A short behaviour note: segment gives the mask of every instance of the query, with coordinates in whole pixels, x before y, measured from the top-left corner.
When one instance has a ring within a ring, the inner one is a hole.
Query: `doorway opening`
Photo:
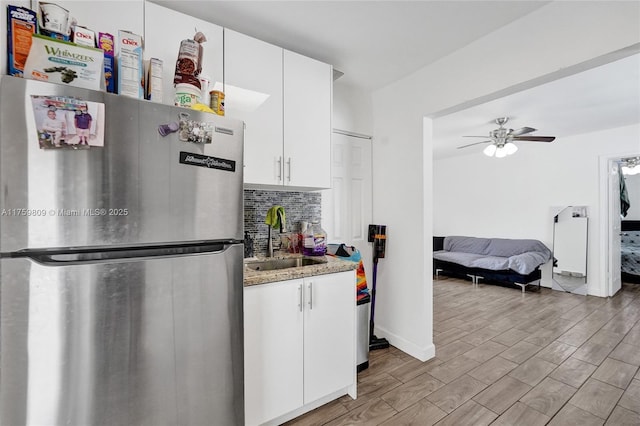
[[[638,156],[638,153],[626,153],[613,156],[600,156],[600,195],[601,227],[601,251],[603,255],[601,259],[601,276],[606,285],[606,295],[610,297],[620,290],[622,285],[621,262],[621,245],[622,219],[620,213],[620,161],[624,158]]]

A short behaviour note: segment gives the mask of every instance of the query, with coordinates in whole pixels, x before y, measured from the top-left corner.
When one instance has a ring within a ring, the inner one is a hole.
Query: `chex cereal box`
[[[75,26],[72,33],[73,37],[72,41],[76,44],[91,47],[96,47],[95,33],[91,30],[81,26]]]
[[[143,42],[141,36],[128,31],[119,30],[118,35],[117,77],[118,94],[128,96],[140,99],[144,99],[144,93]]]

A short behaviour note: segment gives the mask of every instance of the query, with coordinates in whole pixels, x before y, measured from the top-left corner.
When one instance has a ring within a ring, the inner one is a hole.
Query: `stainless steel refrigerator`
[[[242,302],[243,214],[243,123],[210,114],[105,93],[5,76],[0,79],[0,425],[240,425],[244,423]],[[34,100],[51,102],[50,108],[64,113],[68,124],[59,148],[43,130]],[[72,125],[73,105],[75,101],[99,108],[99,116],[92,119],[88,146],[71,143],[81,132]],[[212,143],[206,144],[183,141],[186,137],[200,136],[207,132]]]

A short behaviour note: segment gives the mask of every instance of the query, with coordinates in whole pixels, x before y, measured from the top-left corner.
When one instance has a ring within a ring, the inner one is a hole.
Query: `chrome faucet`
[[[272,234],[271,236],[272,229],[271,225],[269,225],[268,232],[267,255],[265,256],[269,257],[273,257],[273,251]]]

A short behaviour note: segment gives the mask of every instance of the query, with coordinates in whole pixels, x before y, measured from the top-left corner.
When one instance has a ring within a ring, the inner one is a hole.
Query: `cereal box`
[[[108,33],[98,32],[98,46],[104,53],[104,64],[105,86],[108,93],[116,93],[115,66],[115,40],[114,36]]]
[[[35,12],[26,8],[9,5],[7,7],[7,41],[8,63],[8,74],[23,77],[24,67],[30,50],[32,39],[32,35],[36,33],[37,29],[37,16]]]
[[[163,61],[156,58],[152,58],[144,63],[147,69],[146,74],[146,88],[145,99],[160,103],[162,103],[163,93],[163,88],[162,86],[163,80],[162,76],[163,72]]]
[[[141,99],[144,99],[144,93],[143,42],[141,36],[128,31],[120,30],[118,34],[117,78],[117,85],[119,94]]]
[[[88,29],[84,27],[79,26],[75,26],[73,32],[73,42],[80,45],[91,47],[96,47],[96,42],[95,35],[94,31]]]

